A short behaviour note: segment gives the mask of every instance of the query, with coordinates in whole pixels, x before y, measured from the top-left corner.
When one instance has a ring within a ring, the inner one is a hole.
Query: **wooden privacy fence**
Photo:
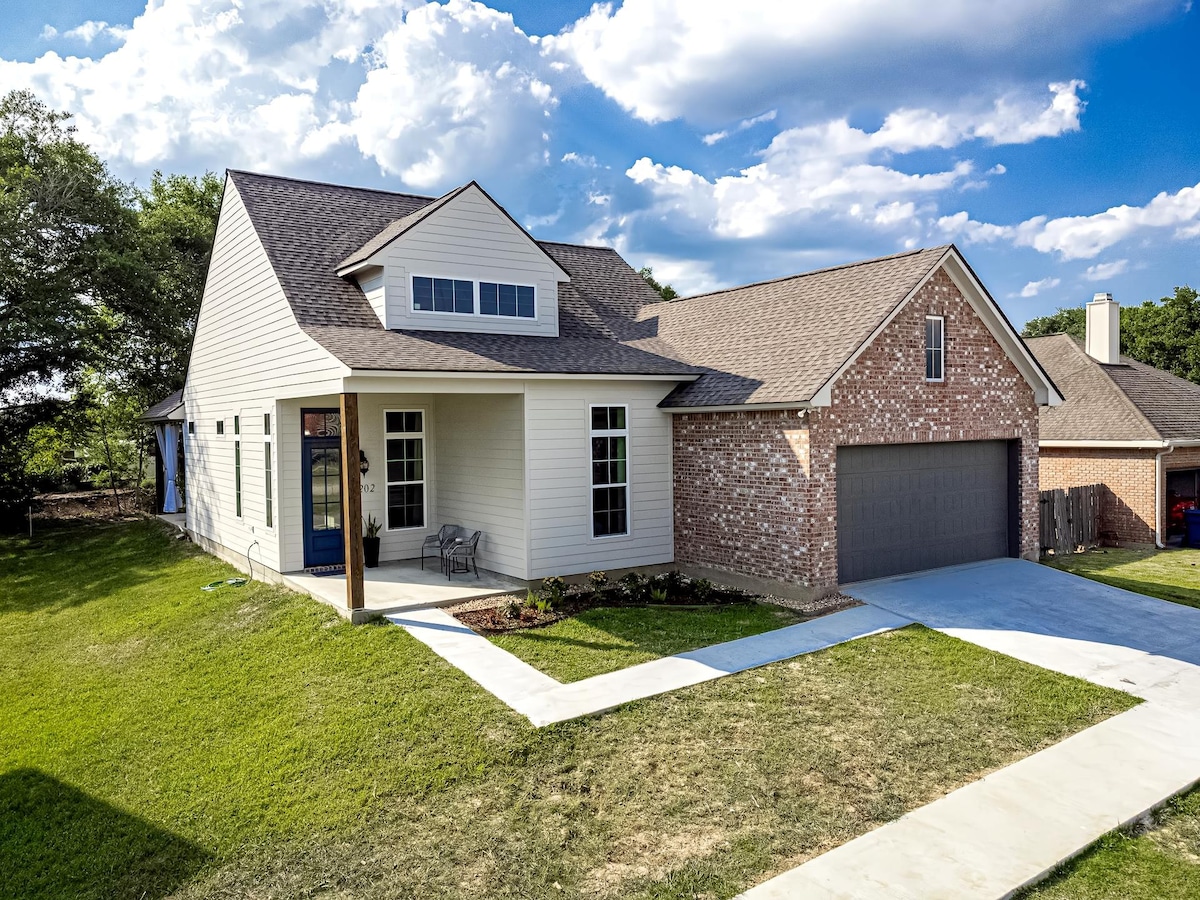
[[[1101,485],[1095,484],[1040,492],[1040,543],[1042,552],[1052,551],[1057,555],[1067,555],[1096,544],[1099,532],[1099,509]]]

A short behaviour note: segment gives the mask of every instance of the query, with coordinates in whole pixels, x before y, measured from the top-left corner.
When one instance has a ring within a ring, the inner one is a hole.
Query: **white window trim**
[[[432,275],[413,271],[409,276],[408,286],[410,314],[417,316],[446,316],[462,319],[468,318],[489,321],[514,322],[539,322],[540,314],[538,297],[539,293],[537,285],[531,284],[523,284],[501,278],[465,278],[443,275]],[[414,281],[417,277],[458,281],[468,281],[472,283],[473,313],[448,312],[433,310],[420,310],[415,307],[415,296]],[[528,287],[534,291],[534,317],[529,317],[483,314],[480,310],[480,296],[479,285],[483,282],[513,285],[517,287]]]
[[[428,410],[423,407],[406,407],[402,408],[386,408],[383,412],[383,430],[384,434],[383,449],[384,483],[383,504],[384,531],[390,533],[400,533],[427,530],[429,522],[429,457]],[[423,443],[423,479],[419,482],[391,482],[388,476],[387,465],[387,442],[389,438],[403,438],[420,437]],[[393,485],[418,484],[423,485],[423,494],[422,525],[406,527],[391,527],[388,515],[388,489]],[[401,432],[388,432],[387,427],[387,414],[392,413],[406,413],[419,412],[422,416],[422,429],[421,433]]]
[[[945,381],[946,363],[946,346],[945,317],[940,315],[925,315],[926,327],[930,321],[937,321],[940,325],[939,331],[940,345],[937,349],[940,355],[940,375],[936,377],[929,377],[927,369],[929,347],[926,340],[923,356],[923,365],[926,369],[926,382],[933,383],[941,383]]]
[[[632,449],[630,421],[630,406],[626,403],[610,402],[612,403],[593,403],[588,405],[587,434],[587,477],[589,520],[589,533],[591,541],[606,541],[631,538],[633,533],[632,496]],[[591,439],[595,437],[616,437],[621,436],[626,437],[626,480],[623,485],[626,492],[626,532],[617,534],[596,535],[595,530],[594,489],[598,487],[618,487],[622,485],[595,485],[593,481]],[[592,416],[595,408],[623,408],[625,412],[626,429],[610,429],[596,430],[592,428]]]

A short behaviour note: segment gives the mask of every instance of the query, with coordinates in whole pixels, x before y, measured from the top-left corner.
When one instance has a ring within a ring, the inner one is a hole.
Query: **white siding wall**
[[[386,325],[385,293],[384,288],[385,280],[384,275],[385,271],[383,267],[371,267],[355,274],[355,278],[360,288],[364,293],[373,310],[382,323]]]
[[[523,407],[521,395],[441,395],[436,402],[437,439],[435,453],[438,469],[437,502],[438,518],[429,524],[436,526],[448,521],[468,529],[484,531],[479,547],[478,565],[490,570],[520,578],[528,578],[525,526],[525,485]]]
[[[651,382],[530,381],[526,383],[526,459],[529,503],[531,578],[673,562],[672,449],[670,416],[656,407],[672,386]],[[627,537],[591,537],[590,404],[628,405],[629,433],[630,533]]]
[[[546,255],[478,190],[473,186],[413,227],[411,231],[389,245],[381,254],[386,266],[386,328],[441,330],[558,336],[557,283],[562,274]],[[536,288],[537,320],[412,312],[410,293],[412,275],[443,277],[532,285]]]
[[[257,541],[254,558],[273,570],[281,569],[280,538],[285,513],[279,464],[275,466],[276,528],[265,526],[262,414],[270,411],[278,421],[275,399],[281,392],[292,392],[339,377],[344,368],[299,329],[235,188],[227,184],[195,337],[184,395],[186,419],[195,423],[195,434],[185,433],[187,509],[187,527],[241,555]],[[242,441],[243,473],[243,516],[236,517],[234,490],[234,440]],[[233,435],[233,416],[241,416],[242,435]],[[225,435],[216,435],[216,420],[225,420]],[[273,430],[282,435],[282,422],[273,421]],[[275,435],[277,462],[283,448]]]

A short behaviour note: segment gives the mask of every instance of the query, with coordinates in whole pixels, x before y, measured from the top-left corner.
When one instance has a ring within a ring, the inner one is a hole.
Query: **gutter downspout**
[[[1165,470],[1163,458],[1174,451],[1175,445],[1170,442],[1166,442],[1165,448],[1157,453],[1155,459],[1156,520],[1155,527],[1155,544],[1158,549],[1165,549],[1164,534],[1164,528]]]

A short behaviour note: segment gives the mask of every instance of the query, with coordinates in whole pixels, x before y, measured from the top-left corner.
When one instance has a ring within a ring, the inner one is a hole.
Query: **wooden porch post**
[[[358,401],[357,393],[341,393],[340,400],[341,437],[344,553],[346,573],[347,608],[351,610],[363,609],[365,604],[364,585],[364,562],[362,532],[362,511]]]

